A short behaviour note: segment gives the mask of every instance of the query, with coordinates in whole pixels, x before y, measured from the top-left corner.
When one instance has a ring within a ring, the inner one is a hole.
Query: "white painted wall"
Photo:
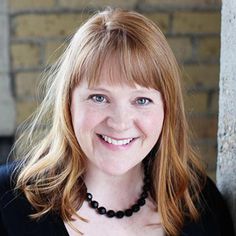
[[[217,173],[217,184],[220,190],[227,200],[230,209],[233,217],[235,229],[236,229],[236,0],[222,0],[222,18],[221,41],[220,75],[220,85],[219,108],[219,118],[218,141],[218,150]]]
[[[10,76],[9,45],[9,30],[8,17],[7,0],[0,0],[0,27],[1,31],[0,36],[0,136],[9,136],[14,134],[15,128],[15,107],[14,100],[12,96],[11,88],[10,83]]]

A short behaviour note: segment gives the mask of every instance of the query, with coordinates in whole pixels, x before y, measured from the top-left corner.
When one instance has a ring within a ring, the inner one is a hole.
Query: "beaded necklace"
[[[115,211],[110,209],[111,210],[107,210],[104,206],[100,206],[98,202],[97,201],[93,199],[93,195],[91,193],[87,192],[86,197],[86,202],[87,200],[91,208],[93,208],[97,213],[101,215],[105,215],[110,218],[116,217],[116,218],[120,219],[124,217],[129,217],[140,210],[140,208],[146,204],[146,198],[148,197],[148,193],[150,189],[150,178],[148,175],[148,170],[147,166],[144,165],[144,182],[142,190],[143,190],[138,200],[129,208],[128,209]]]

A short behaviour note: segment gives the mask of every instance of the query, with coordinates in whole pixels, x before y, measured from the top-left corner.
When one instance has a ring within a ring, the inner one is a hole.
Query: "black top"
[[[28,215],[33,214],[34,210],[24,196],[18,192],[14,191],[14,183],[11,181],[12,165],[8,166],[4,165],[0,167],[0,235],[3,236],[69,236],[69,235],[60,216],[56,214],[50,213],[38,220],[31,220]],[[208,178],[205,186],[202,192],[202,200],[203,206],[201,216],[198,222],[194,222],[186,221],[182,230],[181,236],[234,236],[232,221],[225,203],[220,193],[213,182]]]

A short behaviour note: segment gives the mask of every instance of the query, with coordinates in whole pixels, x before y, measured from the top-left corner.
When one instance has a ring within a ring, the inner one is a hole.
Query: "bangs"
[[[84,57],[78,59],[73,80],[74,80],[74,87],[85,80],[88,82],[89,88],[95,86],[102,82],[105,82],[109,84],[127,84],[132,87],[135,87],[135,84],[148,88],[152,88],[160,91],[160,72],[158,67],[158,63],[154,60],[155,57],[153,52],[137,38],[134,38],[119,29],[102,33],[95,39],[93,43],[89,42],[88,41],[87,48],[84,48],[87,53],[83,53]],[[103,67],[107,73],[105,81],[102,75]]]

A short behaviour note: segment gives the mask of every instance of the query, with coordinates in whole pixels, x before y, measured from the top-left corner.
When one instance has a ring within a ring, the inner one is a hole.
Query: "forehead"
[[[131,87],[129,84],[121,83],[123,84],[117,83],[107,83],[106,80],[101,80],[98,84],[90,85],[89,86],[88,81],[84,80],[78,85],[76,90],[81,92],[84,93],[90,92],[99,93],[106,93],[119,95],[122,97],[124,95],[130,94],[128,95],[136,94],[138,93],[140,97],[143,94],[147,95],[148,94],[156,94],[160,95],[160,93],[158,90],[151,88],[144,87],[140,85],[136,84],[133,84]]]

